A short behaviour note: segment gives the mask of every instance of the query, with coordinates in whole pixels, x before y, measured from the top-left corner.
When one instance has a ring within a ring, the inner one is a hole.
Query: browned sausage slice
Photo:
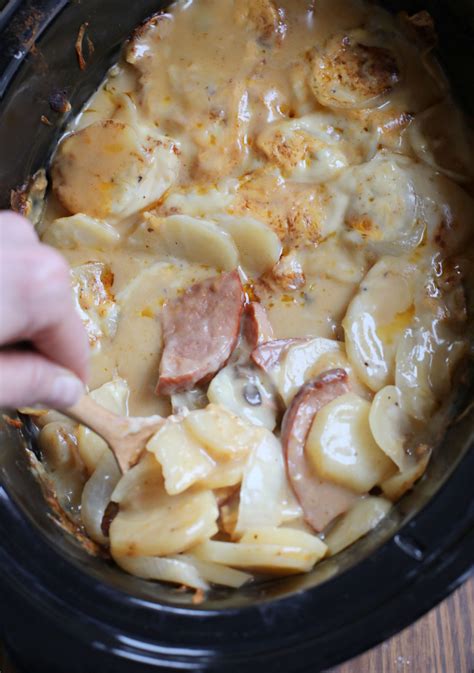
[[[187,390],[200,383],[206,382],[225,365],[237,343],[244,302],[244,293],[238,272],[235,270],[193,285],[181,296],[167,303],[163,310],[162,318],[164,349],[160,365],[159,379],[156,390],[157,394],[170,394]]]
[[[272,340],[273,336],[273,329],[265,309],[262,305],[257,302],[252,302],[246,306],[243,321],[243,335],[249,347],[253,350],[260,344]]]
[[[268,341],[256,347],[251,354],[251,358],[255,364],[265,371],[267,372],[276,366],[281,359],[288,348],[293,345],[308,340],[304,338],[290,338],[288,339],[280,339]]]
[[[334,518],[348,510],[357,501],[357,495],[351,491],[338,485],[321,481],[313,472],[305,457],[305,444],[315,416],[321,408],[337,397],[349,391],[347,372],[342,369],[335,369],[326,372],[302,386],[286,412],[282,424],[282,442],[285,455],[289,480],[304,512],[305,520],[318,532],[324,529]]]

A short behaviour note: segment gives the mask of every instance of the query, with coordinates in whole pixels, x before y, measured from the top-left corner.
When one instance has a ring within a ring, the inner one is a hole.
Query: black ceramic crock
[[[28,468],[22,445],[35,443],[25,430],[22,435],[7,423],[0,424],[0,634],[21,673],[142,673],[156,671],[209,671],[223,673],[259,673],[265,669],[274,673],[319,672],[371,647],[414,621],[445,597],[467,577],[474,559],[474,440],[473,385],[459,386],[456,415],[419,486],[400,501],[389,517],[373,533],[333,559],[322,562],[309,574],[250,586],[237,591],[215,590],[202,605],[193,605],[189,596],[169,587],[132,578],[106,562],[90,556],[52,520],[39,489]],[[10,190],[46,163],[63,126],[93,92],[118,54],[120,45],[137,23],[166,4],[149,0],[28,0],[24,2],[9,0],[0,13],[0,207],[8,207]],[[427,9],[434,15],[440,36],[440,58],[446,67],[460,101],[471,114],[474,110],[472,37],[474,33],[474,1],[414,3],[402,0],[390,4],[395,11]],[[84,23],[96,49],[84,71],[79,69],[74,44],[80,26]],[[52,96],[70,100],[72,111],[60,114],[51,108]]]

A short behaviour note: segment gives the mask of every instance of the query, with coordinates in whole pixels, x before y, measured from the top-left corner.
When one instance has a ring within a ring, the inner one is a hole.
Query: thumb
[[[0,406],[15,408],[40,403],[45,406],[58,409],[62,409],[73,405],[84,392],[84,384],[70,372],[53,363],[39,353],[10,350],[0,351]]]

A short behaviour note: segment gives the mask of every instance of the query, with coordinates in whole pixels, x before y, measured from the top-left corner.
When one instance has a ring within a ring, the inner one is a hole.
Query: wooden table
[[[390,640],[349,662],[333,669],[326,673],[474,673],[474,577],[442,604],[412,626]],[[0,651],[0,673],[16,673],[2,658]]]
[[[474,673],[474,576],[444,602],[413,625],[383,644],[343,665],[332,669],[329,673]]]

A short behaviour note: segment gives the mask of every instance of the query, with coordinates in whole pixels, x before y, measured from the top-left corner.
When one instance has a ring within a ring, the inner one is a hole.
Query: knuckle
[[[47,280],[53,279],[59,281],[66,281],[69,285],[70,281],[69,267],[65,258],[58,252],[52,248],[41,244],[40,247],[41,248],[42,262]]]
[[[35,233],[33,226],[29,220],[19,214],[12,211],[0,211],[0,225],[2,229],[2,234],[8,235],[19,232],[24,233],[27,235]]]

